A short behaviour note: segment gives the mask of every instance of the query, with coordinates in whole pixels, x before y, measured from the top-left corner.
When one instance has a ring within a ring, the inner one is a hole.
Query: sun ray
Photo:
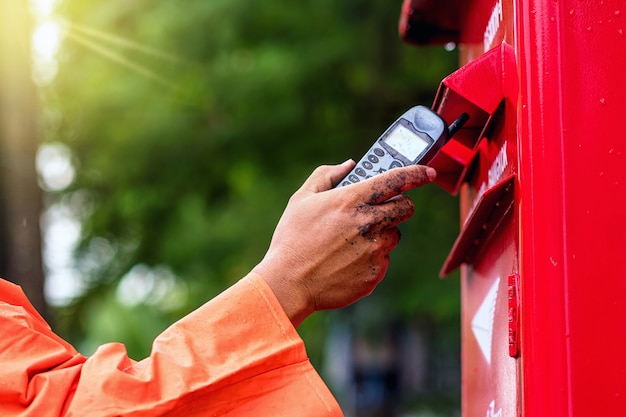
[[[128,39],[124,38],[78,24],[67,21],[63,21],[61,25],[69,32],[75,31],[80,33],[85,36],[100,40],[129,49],[137,51],[147,55],[169,61],[175,63],[189,63],[189,62],[174,55],[157,49],[146,46]]]
[[[164,86],[172,89],[176,89],[176,86],[168,79],[162,76],[150,69],[144,66],[131,61],[125,56],[114,51],[72,31],[67,31],[66,36],[108,59],[134,71],[139,74]]]

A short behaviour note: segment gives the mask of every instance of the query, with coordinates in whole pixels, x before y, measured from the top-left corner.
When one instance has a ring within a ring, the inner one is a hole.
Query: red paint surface
[[[433,107],[448,119],[465,107],[477,115],[434,163],[441,172],[440,186],[461,196],[461,243],[477,253],[462,266],[463,416],[589,417],[626,415],[626,197],[626,135],[622,126],[626,121],[626,0],[583,1],[579,0],[443,0],[436,2],[419,2],[424,9],[435,8],[434,19],[445,9],[458,10],[457,28],[462,68],[444,80]],[[496,220],[474,214],[483,194],[507,176],[514,179],[514,208]],[[498,290],[493,309],[490,358],[486,360],[471,325],[495,282]],[[518,357],[509,356],[508,276],[518,276]],[[497,226],[488,240],[468,239],[468,233],[478,233],[483,223]],[[485,55],[485,33],[493,50]],[[496,112],[498,98],[504,98],[504,108]],[[418,10],[419,17],[429,16],[427,10]],[[432,22],[433,28],[444,25]]]

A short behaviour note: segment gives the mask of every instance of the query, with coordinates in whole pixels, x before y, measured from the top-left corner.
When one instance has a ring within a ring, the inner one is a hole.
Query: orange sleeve
[[[207,416],[338,417],[343,416],[334,398],[308,360],[304,345],[269,288],[259,276],[251,274],[220,295],[170,327],[155,339],[150,357],[138,362],[130,360],[123,345],[114,343],[101,346],[92,357],[85,358],[51,332],[38,315],[33,317],[32,307],[0,301],[0,328],[5,336],[0,341],[0,413],[3,417],[50,416],[84,416],[97,417],[130,416],[202,417]],[[5,300],[5,286],[0,286],[0,299]]]

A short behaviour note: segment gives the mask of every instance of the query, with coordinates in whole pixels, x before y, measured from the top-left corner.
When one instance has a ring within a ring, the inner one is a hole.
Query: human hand
[[[353,168],[354,162],[348,161],[340,165],[318,167],[298,190],[293,194],[276,228],[266,256],[253,270],[265,280],[273,291],[293,324],[297,326],[314,311],[344,307],[371,293],[384,276],[389,264],[389,253],[398,243],[401,236],[396,226],[411,217],[414,211],[413,202],[401,193],[430,182],[437,176],[434,169],[417,165],[393,169],[365,181],[336,189],[332,188]]]

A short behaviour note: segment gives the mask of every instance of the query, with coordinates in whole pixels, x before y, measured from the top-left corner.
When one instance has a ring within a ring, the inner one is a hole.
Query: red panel
[[[512,417],[516,416],[518,392],[516,360],[509,356],[508,311],[508,276],[517,256],[515,237],[516,233],[516,224],[510,216],[507,222],[499,229],[499,233],[490,240],[483,255],[472,267],[470,272],[468,267],[464,268],[466,276],[462,281],[462,301],[463,305],[462,320],[462,408],[464,416]]]
[[[519,54],[523,57],[520,123],[520,165],[522,189],[522,332],[523,394],[524,416],[558,415],[573,416],[620,416],[626,414],[626,361],[624,357],[626,310],[626,264],[622,261],[626,244],[625,190],[626,182],[626,142],[620,128],[626,92],[623,73],[626,68],[626,1],[583,2],[576,0],[562,0],[555,2],[520,0]]]

